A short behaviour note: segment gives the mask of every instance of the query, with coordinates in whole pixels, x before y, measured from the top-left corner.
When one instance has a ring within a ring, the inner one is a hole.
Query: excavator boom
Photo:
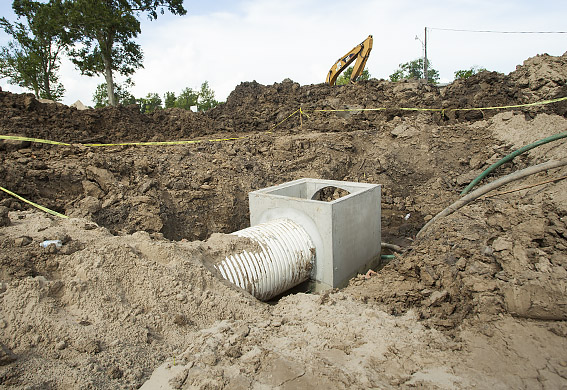
[[[362,73],[373,45],[373,38],[370,34],[366,40],[365,40],[339,59],[331,68],[327,75],[326,82],[331,85],[335,85],[337,79],[341,72],[347,68],[352,62],[356,60],[350,80],[354,82]]]

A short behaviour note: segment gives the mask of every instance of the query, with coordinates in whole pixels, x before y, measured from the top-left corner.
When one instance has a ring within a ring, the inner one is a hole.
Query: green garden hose
[[[452,213],[483,195],[503,185],[546,170],[567,166],[567,158],[563,160],[555,160],[529,167],[505,176],[483,186],[479,188],[467,195],[459,199],[439,213],[426,223],[417,234],[416,237],[419,238],[428,230],[430,226],[440,219],[451,214]]]
[[[491,172],[503,164],[511,160],[517,156],[527,151],[544,144],[561,139],[567,137],[567,131],[565,131],[552,136],[550,136],[523,147],[509,154],[497,162],[492,165],[484,171],[471,182],[461,193],[461,195],[465,195],[477,184],[483,179]]]

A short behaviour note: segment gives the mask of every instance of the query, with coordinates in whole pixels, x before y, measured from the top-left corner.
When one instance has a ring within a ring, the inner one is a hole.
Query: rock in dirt
[[[9,226],[11,222],[8,213],[9,213],[9,209],[8,208],[4,206],[0,206],[0,227],[5,226]]]
[[[113,174],[109,170],[92,166],[86,167],[87,173],[87,177],[90,179],[95,181],[100,187],[103,191],[108,192],[113,184],[114,184],[116,180]]]
[[[4,345],[4,344],[0,343],[0,366],[8,365],[9,364],[15,361],[16,361],[16,357],[13,352]]]
[[[27,236],[23,236],[16,238],[14,241],[14,245],[18,247],[21,247],[26,246],[32,243],[33,241],[31,237]]]

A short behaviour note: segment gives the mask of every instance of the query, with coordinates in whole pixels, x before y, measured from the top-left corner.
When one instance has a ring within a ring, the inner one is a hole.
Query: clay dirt
[[[528,59],[509,75],[486,71],[441,87],[415,81],[392,82],[373,79],[343,86],[301,85],[287,79],[269,86],[247,81],[238,85],[223,104],[203,113],[170,108],[143,115],[136,105],[80,110],[57,103],[40,103],[32,95],[0,92],[0,135],[52,140],[69,144],[57,145],[10,139],[0,140],[0,186],[69,218],[49,214],[0,191],[0,389],[346,389],[379,388],[470,389],[474,388],[567,389],[567,179],[567,167],[556,168],[510,183],[445,217],[417,236],[424,224],[457,199],[465,186],[491,165],[518,148],[567,130],[567,100],[545,101],[567,97],[567,53],[562,56],[539,55]],[[304,177],[382,184],[382,241],[402,247],[402,252],[350,280],[346,287],[316,293],[301,288],[265,303],[221,279],[210,264],[250,244],[228,234],[249,226],[248,192]],[[492,172],[480,185],[547,160],[566,160],[566,138],[527,151]],[[200,140],[179,145],[85,145]],[[61,245],[39,246],[46,240],[60,240]]]

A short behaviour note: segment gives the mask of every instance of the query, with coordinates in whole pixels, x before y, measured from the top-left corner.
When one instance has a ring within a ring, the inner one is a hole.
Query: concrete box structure
[[[380,259],[381,239],[381,185],[305,178],[255,191],[249,193],[250,220],[252,226],[280,218],[290,219],[302,226],[308,233],[315,244],[316,258],[311,279],[317,282],[317,289],[343,287],[356,273],[363,272]],[[334,187],[345,190],[350,194],[329,202],[311,199],[317,192],[325,187]]]

